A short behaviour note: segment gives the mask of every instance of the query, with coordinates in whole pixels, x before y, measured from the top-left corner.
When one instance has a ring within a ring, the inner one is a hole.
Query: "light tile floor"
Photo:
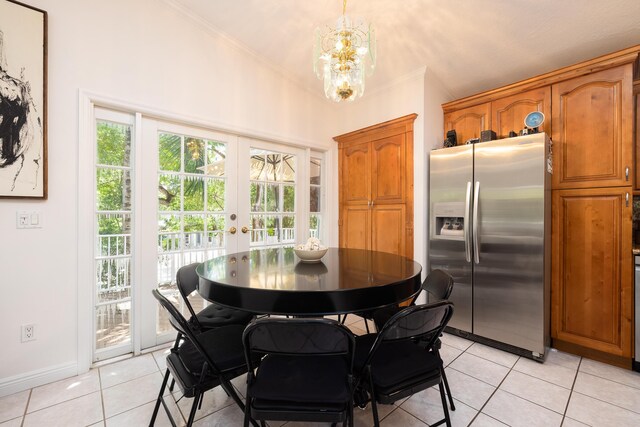
[[[451,413],[453,426],[559,426],[568,427],[591,426],[640,426],[640,374],[553,350],[548,355],[546,362],[542,364],[451,335],[445,335],[441,352],[457,409]],[[89,373],[0,398],[0,427],[41,426],[78,426],[135,427],[148,425],[154,402],[161,384],[167,350],[163,350],[93,369]],[[438,390],[431,388],[391,405],[379,405],[382,426],[425,426],[443,417]],[[204,402],[196,417],[196,426],[242,426],[243,413],[221,389],[217,388],[205,394]],[[183,426],[191,404],[190,399],[180,399],[177,391],[168,401],[174,418]],[[371,406],[365,410],[355,409],[356,427],[372,426]],[[365,333],[364,321],[356,316],[348,316],[347,324],[357,334]],[[161,411],[156,426],[170,426],[167,416]],[[240,377],[233,382],[240,393],[244,393],[244,378]],[[286,427],[314,426],[318,424],[289,422]]]

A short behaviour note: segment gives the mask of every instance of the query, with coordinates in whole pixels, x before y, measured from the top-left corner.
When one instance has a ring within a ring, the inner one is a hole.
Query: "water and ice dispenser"
[[[443,203],[438,203],[434,204],[432,215],[432,233],[435,238],[454,240],[463,240],[465,223],[464,218],[464,203],[458,202],[447,202]]]

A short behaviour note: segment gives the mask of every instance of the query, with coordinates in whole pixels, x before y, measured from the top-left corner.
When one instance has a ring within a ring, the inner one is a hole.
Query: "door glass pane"
[[[128,124],[96,120],[96,180],[95,195],[96,201],[95,222],[96,228],[94,256],[95,298],[95,350],[94,359],[100,360],[105,351],[116,346],[127,346],[122,352],[129,352],[131,340],[131,298],[132,274],[131,265],[132,229],[133,225],[132,216],[133,191],[132,184],[132,126]]]
[[[295,244],[295,195],[296,155],[252,148],[250,152],[251,160],[250,177],[251,181],[250,188],[251,234],[251,247],[275,246],[283,246]]]
[[[309,237],[315,237],[322,240],[322,199],[322,182],[321,178],[322,170],[322,159],[314,157],[310,158],[310,200],[309,211],[310,215],[309,232]]]
[[[157,267],[158,287],[188,318],[188,313],[177,290],[175,278],[178,269],[182,266],[224,254],[226,241],[224,231],[226,227],[227,208],[226,204],[227,170],[227,146],[224,142],[189,136],[159,132],[158,139],[161,170],[169,170],[173,173],[159,173],[158,178],[158,263]],[[158,309],[158,319],[156,330],[158,334],[172,331],[166,311]],[[199,311],[206,306],[206,302],[195,293],[188,298],[195,310]]]

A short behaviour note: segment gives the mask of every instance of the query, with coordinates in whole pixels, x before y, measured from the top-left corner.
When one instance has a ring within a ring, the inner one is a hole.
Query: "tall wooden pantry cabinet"
[[[335,137],[339,147],[339,247],[368,249],[398,254],[413,258],[413,124],[417,114],[411,114],[406,116]]]

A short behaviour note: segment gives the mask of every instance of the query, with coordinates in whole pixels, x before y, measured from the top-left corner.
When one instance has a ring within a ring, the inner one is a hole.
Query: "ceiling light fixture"
[[[376,66],[376,45],[375,32],[371,24],[366,24],[363,20],[346,16],[346,9],[347,0],[343,0],[343,14],[337,21],[335,29],[327,25],[323,32],[320,28],[316,28],[316,37],[314,53],[314,70],[318,78],[324,80],[324,89],[326,97],[337,102],[345,100],[352,101],[362,96],[365,88],[365,74],[371,75]]]

